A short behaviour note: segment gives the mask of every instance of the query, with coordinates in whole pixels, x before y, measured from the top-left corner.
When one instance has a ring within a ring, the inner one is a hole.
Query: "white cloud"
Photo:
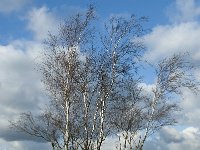
[[[105,141],[103,142],[102,147],[103,150],[112,150],[116,149],[116,147],[118,143],[118,137],[117,136],[113,136],[111,137],[107,137]]]
[[[182,18],[186,17],[192,19],[188,19],[181,22],[167,25],[160,25],[153,28],[152,32],[145,36],[145,43],[148,49],[144,57],[149,61],[154,63],[163,58],[167,56],[173,55],[175,53],[181,53],[187,52],[191,53],[192,60],[196,64],[200,64],[200,41],[199,43],[200,35],[200,23],[194,20],[199,14],[197,13],[190,16],[189,8],[193,8],[193,9],[196,13],[199,9],[196,1],[192,0],[188,0],[187,2],[183,0],[176,0],[176,10],[181,12]],[[198,94],[196,95],[187,89],[183,89],[183,95],[184,99],[180,101],[180,105],[182,110],[179,114],[180,119],[179,120],[180,124],[188,126],[199,126],[200,119],[198,119],[200,105],[199,101],[200,95]],[[195,73],[196,78],[200,80],[200,68]],[[175,13],[174,15],[180,15]]]
[[[173,22],[184,22],[193,21],[197,19],[198,19],[198,18],[200,14],[200,7],[198,3],[198,0],[176,0],[172,6],[170,7],[169,8],[167,12],[168,15],[170,20]]]
[[[175,53],[179,53],[190,52],[193,62],[199,66],[200,62],[200,41],[199,43],[200,35],[200,24],[199,20],[200,12],[200,8],[199,3],[195,0],[176,0],[175,7],[170,9],[169,17],[172,22],[171,24],[163,25],[159,25],[153,28],[151,32],[144,37],[147,48],[144,58],[153,63],[154,63],[163,58],[167,57]],[[199,101],[200,97],[200,93],[196,95],[187,89],[183,89],[183,99],[179,103],[182,110],[178,113],[177,118],[179,122],[177,128],[184,127],[186,128],[183,130],[178,130],[174,127],[166,127],[157,134],[159,135],[152,140],[149,140],[146,144],[145,149],[160,150],[170,150],[174,149],[179,150],[196,150],[200,149],[199,138],[200,132],[199,128],[200,124],[199,113],[200,115],[200,105]],[[200,80],[200,69],[195,71],[195,77]]]
[[[47,100],[40,79],[40,74],[35,70],[36,64],[40,59],[36,56],[41,52],[42,48],[41,44],[32,41],[15,41],[5,46],[0,45],[0,84],[1,82],[0,91],[0,139],[3,143],[7,143],[4,141],[10,141],[11,146],[10,150],[17,149],[22,149],[21,147],[17,147],[23,145],[22,141],[20,145],[17,145],[18,142],[11,142],[17,140],[37,140],[37,139],[18,132],[12,132],[9,128],[9,123],[8,121],[13,119],[21,113],[24,112],[31,111],[35,113],[41,110],[39,108],[47,102]],[[2,142],[0,142],[0,146],[2,146]],[[38,140],[41,141],[41,139]],[[26,149],[26,147],[23,148]]]
[[[199,111],[200,105],[199,100],[200,98],[200,94],[195,94],[190,91],[187,89],[183,89],[183,100],[181,100],[179,104],[182,109],[183,110],[179,112],[177,117],[180,125],[189,126],[199,127],[200,125],[200,117],[199,119],[200,109]]]
[[[0,12],[6,13],[10,13],[10,12],[19,10],[20,9],[32,0],[1,0],[0,3]]]
[[[40,41],[47,37],[48,31],[55,31],[58,27],[58,23],[55,18],[54,14],[45,7],[35,8],[30,11],[27,16],[27,22],[28,20],[27,29],[33,32],[34,36],[34,41],[18,40],[12,41],[6,45],[0,45],[0,105],[0,149],[6,148],[8,150],[21,150],[50,149],[49,144],[45,143],[37,143],[43,140],[18,132],[12,131],[9,127],[9,121],[17,117],[20,113],[29,111],[35,113],[39,113],[41,108],[47,103],[47,99],[41,81],[41,77],[39,73],[36,69],[42,58],[41,54],[43,49],[43,46]],[[19,1],[22,5],[23,0]],[[3,4],[1,0],[0,5]]]
[[[27,29],[33,32],[34,36],[34,41],[18,40],[12,41],[6,45],[0,45],[0,106],[0,149],[6,148],[8,150],[22,150],[49,149],[49,144],[45,143],[39,143],[37,142],[42,140],[35,138],[22,133],[14,132],[9,128],[9,123],[8,121],[13,119],[21,113],[24,112],[30,111],[34,113],[39,113],[40,109],[47,103],[47,98],[44,92],[44,89],[41,82],[41,78],[39,72],[34,68],[37,68],[37,63],[40,63],[42,56],[40,55],[42,51],[43,47],[40,41],[47,37],[48,31],[56,31],[58,28],[58,23],[55,18],[54,14],[45,7],[31,9],[26,18],[28,22]],[[1,0],[0,5],[4,3]],[[36,141],[37,143],[31,142],[32,141]],[[16,1],[21,3],[22,1]]]
[[[182,130],[180,130],[170,127],[164,127],[155,138],[151,140],[146,143],[145,148],[147,150],[169,150],[198,150],[200,147],[200,142],[199,144],[200,136],[200,132],[199,128],[192,127],[188,127]]]
[[[151,32],[145,36],[145,43],[147,47],[148,50],[146,54],[145,53],[145,58],[152,62],[156,61],[160,58],[171,55],[178,52],[186,52],[186,51],[191,53],[193,58],[196,62],[200,60],[200,44],[198,39],[200,39],[200,22],[198,22],[198,18],[200,15],[200,5],[197,0],[176,0],[174,4],[176,6],[169,10],[171,14],[169,15],[170,19],[174,19],[172,24],[164,25],[159,25],[153,28]]]
[[[48,10],[48,8],[44,6],[44,7],[39,8],[35,8],[31,10],[28,14],[27,18],[28,22],[28,24],[27,28],[31,31],[32,31],[34,35],[36,40],[44,40],[47,36],[49,31],[52,32],[56,32],[56,31],[58,28],[59,23],[54,14]]]
[[[150,92],[151,94],[154,88],[155,90],[155,84],[152,84],[140,83],[138,86],[143,88],[144,91],[149,94]]]
[[[145,58],[150,61],[153,62],[159,59],[173,54],[179,52],[190,52],[194,60],[199,61],[200,59],[200,44],[198,39],[200,39],[200,24],[197,22],[189,22],[187,23],[183,23],[176,25],[172,25],[158,26],[153,29],[151,33],[145,36],[145,43],[148,49],[147,53],[145,54]]]

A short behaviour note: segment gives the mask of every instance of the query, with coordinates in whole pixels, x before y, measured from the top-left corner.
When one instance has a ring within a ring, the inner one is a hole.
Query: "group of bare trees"
[[[171,96],[181,95],[181,88],[186,87],[196,92],[198,83],[192,76],[188,70],[192,68],[184,57],[185,55],[178,54],[166,59],[160,61],[156,67],[156,80],[151,92],[147,93],[141,85],[142,81],[141,77],[137,73],[141,58],[144,51],[144,46],[140,38],[144,32],[141,24],[147,19],[133,16],[129,18],[117,17],[111,17],[107,23],[105,23],[104,30],[100,29],[101,33],[93,27],[98,24],[95,21],[95,10],[91,5],[85,14],[77,14],[66,20],[61,26],[58,35],[52,35],[51,33],[45,43],[46,46],[44,54],[43,62],[40,67],[43,77],[43,82],[50,99],[49,105],[43,109],[43,113],[37,116],[30,113],[24,113],[16,120],[11,122],[12,127],[18,130],[43,139],[51,143],[53,150],[76,150],[80,149],[87,150],[98,150],[102,149],[102,144],[108,135],[115,135],[119,136],[119,142],[116,147],[118,149],[130,149],[141,150],[147,137],[164,126],[169,125],[173,125],[176,121],[172,114],[179,109],[175,100],[170,100]]]

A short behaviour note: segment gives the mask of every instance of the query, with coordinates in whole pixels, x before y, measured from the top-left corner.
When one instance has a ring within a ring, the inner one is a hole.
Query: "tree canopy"
[[[82,14],[79,13],[67,19],[61,26],[58,34],[54,35],[50,33],[48,38],[45,42],[45,48],[43,61],[40,65],[40,70],[43,75],[42,81],[49,96],[49,105],[44,109],[42,114],[35,116],[31,113],[24,113],[16,120],[11,122],[12,127],[18,130],[34,136],[42,138],[51,143],[53,149],[75,150],[82,149],[87,150],[102,149],[102,144],[108,136],[113,135],[119,136],[119,140],[116,149],[134,149],[141,150],[147,138],[153,133],[157,131],[164,126],[176,124],[176,119],[173,113],[179,110],[176,101],[171,100],[171,96],[177,96],[181,95],[181,88],[188,88],[195,92],[198,88],[199,84],[188,70],[194,69],[193,65],[186,59],[187,54],[175,54],[170,58],[163,59],[154,66],[156,77],[154,85],[151,90],[147,92],[141,84],[144,82],[138,71],[143,63],[142,58],[145,50],[145,46],[142,41],[142,37],[144,33],[143,24],[147,19],[144,17],[139,18],[133,15],[128,18],[115,16],[110,18],[104,25],[104,29],[97,29],[97,23],[94,6],[90,6],[86,12]]]

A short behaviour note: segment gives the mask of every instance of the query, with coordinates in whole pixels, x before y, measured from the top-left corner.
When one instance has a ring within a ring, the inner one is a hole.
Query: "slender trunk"
[[[68,150],[69,144],[68,146],[69,142],[69,103],[70,102],[66,101],[66,111],[65,109],[66,117],[65,131],[64,140],[64,146],[65,150]]]
[[[69,78],[70,80],[70,76],[71,66],[69,58],[67,61],[68,61],[68,68],[65,68],[68,70],[67,74],[66,85],[64,93],[64,100],[65,104],[64,109],[66,122],[65,127],[64,143],[64,149],[67,150],[68,150],[69,144],[69,106],[70,108],[69,103],[69,89],[70,85],[69,85],[70,83]]]
[[[84,146],[86,150],[89,149],[89,143],[88,139],[89,141],[88,136],[88,103],[87,96],[87,92],[84,92],[83,96],[84,106],[84,127],[86,135],[86,140],[85,138]]]
[[[147,126],[145,130],[144,138],[142,140],[140,144],[139,142],[140,146],[139,144],[139,150],[142,150],[144,145],[144,143],[146,140],[149,133],[149,129],[150,130],[153,117],[155,110],[156,105],[159,98],[159,95],[157,95],[157,89],[154,93],[154,97],[152,103],[151,110],[151,114],[149,120],[147,124]]]
[[[51,142],[52,150],[55,150],[55,146],[53,142],[52,144]]]
[[[105,116],[104,115],[105,111],[104,113],[105,109],[105,99],[103,98],[101,98],[101,104],[100,119],[100,130],[98,142],[97,146],[97,150],[100,150],[102,145],[102,143],[104,139],[104,118]]]
[[[116,58],[115,54],[116,56],[115,52],[115,50],[112,54],[112,83],[111,84],[113,85],[115,81],[115,70],[116,60],[115,56]]]

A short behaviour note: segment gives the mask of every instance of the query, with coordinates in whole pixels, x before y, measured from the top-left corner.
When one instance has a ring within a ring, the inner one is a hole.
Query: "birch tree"
[[[142,150],[145,142],[148,137],[160,129],[164,126],[173,125],[177,123],[175,115],[180,109],[177,103],[178,101],[175,99],[181,99],[182,93],[183,88],[187,88],[196,93],[199,88],[199,83],[192,73],[195,68],[192,64],[188,59],[189,55],[185,54],[174,54],[172,57],[161,60],[155,67],[156,77],[156,81],[152,89],[149,93],[144,92],[141,87],[137,93],[138,87],[130,89],[132,90],[127,106],[120,106],[123,112],[119,117],[124,119],[122,120],[114,120],[115,125],[116,125],[121,133],[117,149],[128,149]],[[132,96],[132,94],[139,96],[135,102],[135,96]],[[130,107],[131,100],[133,105]]]
[[[104,140],[110,135],[119,135],[119,140],[118,149],[134,149],[141,150],[148,136],[164,126],[173,124],[177,121],[170,115],[178,109],[176,103],[168,103],[171,94],[181,94],[181,88],[186,87],[196,91],[198,82],[189,74],[187,74],[187,69],[192,67],[181,55],[175,55],[171,58],[162,60],[156,67],[157,80],[151,94],[146,93],[141,86],[142,78],[137,73],[140,66],[141,58],[144,53],[145,48],[143,44],[141,36],[145,33],[142,26],[146,19],[145,17],[138,18],[133,15],[128,18],[115,16],[110,18],[104,25],[104,30],[100,29],[101,33],[95,27],[95,12],[94,7],[90,6],[88,10],[83,14],[77,14],[67,19],[60,27],[59,33],[55,35],[49,33],[49,37],[45,42],[45,49],[43,61],[40,65],[40,70],[43,76],[42,81],[46,88],[47,93],[49,97],[49,103],[39,116],[35,116],[31,113],[24,113],[15,121],[11,122],[12,127],[20,131],[43,139],[52,144],[52,149],[61,150],[77,150],[81,149],[86,150],[101,150]]]

